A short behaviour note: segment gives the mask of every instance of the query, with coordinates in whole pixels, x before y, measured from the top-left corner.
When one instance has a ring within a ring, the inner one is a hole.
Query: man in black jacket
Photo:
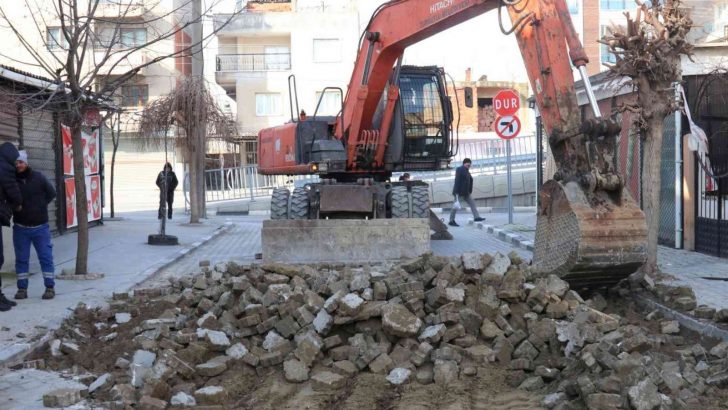
[[[470,207],[474,217],[474,221],[478,222],[486,220],[480,216],[475,203],[471,196],[473,188],[473,179],[469,172],[472,161],[468,158],[463,159],[463,165],[456,169],[455,183],[452,192],[456,201],[462,202],[463,201],[467,202]],[[457,209],[453,206],[450,214],[449,223],[450,226],[459,226],[455,220]]]
[[[0,226],[10,226],[10,220],[13,210],[20,207],[22,203],[22,198],[15,174],[15,162],[19,155],[17,148],[11,142],[5,142],[0,147]],[[0,278],[0,311],[8,311],[18,303],[7,299],[2,293],[2,284]],[[2,235],[0,231],[0,268],[4,263],[4,257]]]
[[[15,250],[17,282],[18,290],[14,299],[26,299],[28,286],[30,250],[31,244],[35,248],[43,273],[44,283],[46,290],[41,299],[53,299],[55,295],[54,267],[53,260],[51,235],[48,220],[48,205],[56,196],[55,188],[40,172],[32,170],[28,165],[27,153],[21,151],[16,162],[17,178],[23,201],[23,208],[13,213],[13,241]]]
[[[156,184],[160,190],[160,203],[158,213],[158,219],[162,219],[164,215],[165,200],[166,202],[168,219],[172,219],[174,194],[175,189],[178,185],[178,180],[175,173],[172,170],[171,164],[167,162],[164,167],[163,171],[160,172],[156,180]]]

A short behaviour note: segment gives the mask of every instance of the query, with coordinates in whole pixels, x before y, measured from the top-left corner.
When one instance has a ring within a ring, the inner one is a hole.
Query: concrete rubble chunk
[[[709,353],[713,356],[720,358],[724,358],[728,357],[728,341],[721,341],[721,342],[717,344],[709,350]]]
[[[221,374],[227,370],[227,363],[230,358],[226,356],[218,356],[204,363],[194,366],[198,374],[204,377],[213,377]]]
[[[184,392],[179,392],[171,397],[170,403],[172,406],[185,407],[193,407],[197,406],[197,402],[196,402],[195,398]]]
[[[561,392],[556,392],[558,393],[554,393],[546,395],[541,403],[548,409],[553,409],[558,405],[566,401],[568,397],[565,393]]]
[[[670,320],[672,321],[665,321],[661,322],[661,332],[664,334],[676,334],[680,332],[680,327],[679,322],[675,320]]]
[[[423,322],[418,317],[411,313],[408,309],[401,305],[391,303],[384,306],[382,310],[382,326],[384,331],[394,336],[403,337],[415,337],[422,326]]]
[[[46,407],[69,407],[81,401],[81,390],[73,388],[64,388],[60,389],[54,390],[43,395],[43,405]]]
[[[411,375],[412,371],[408,369],[404,368],[394,368],[385,379],[394,385],[401,385],[407,382]]]
[[[312,387],[314,391],[321,391],[334,390],[342,388],[346,383],[346,378],[340,375],[327,371],[323,371],[315,374],[311,377]]]
[[[662,401],[658,393],[658,388],[653,382],[648,379],[644,379],[636,385],[629,388],[628,395],[630,403],[633,409],[638,410],[651,410],[659,408],[662,402]]]
[[[139,365],[146,368],[150,368],[153,366],[156,359],[156,354],[152,352],[144,350],[137,350],[134,354],[131,364],[135,365]]]
[[[499,290],[498,291],[498,298],[511,302],[518,302],[526,297],[524,287],[525,279],[522,272],[519,270],[509,270],[504,276]]]
[[[79,345],[75,343],[69,341],[65,341],[61,343],[60,350],[63,353],[68,355],[70,354],[74,354],[79,353],[80,349]]]
[[[100,389],[102,389],[110,385],[112,377],[111,373],[105,373],[97,378],[88,388],[88,391],[90,394],[95,392]]]
[[[316,332],[322,335],[326,335],[330,330],[333,324],[333,318],[326,310],[322,309],[317,314],[313,321],[313,325]]]
[[[481,273],[485,267],[483,255],[477,252],[464,252],[461,257],[464,273]]]
[[[586,398],[586,405],[589,410],[613,410],[620,409],[624,408],[622,396],[618,394],[602,393],[591,393]]]
[[[307,366],[302,362],[298,360],[292,359],[284,362],[283,364],[285,377],[287,381],[297,383],[303,383],[309,379],[309,370]]]
[[[266,336],[262,344],[262,348],[269,352],[275,350],[279,347],[287,342],[287,340],[274,331],[270,331]]]
[[[449,360],[436,360],[434,367],[434,372],[433,377],[434,381],[437,385],[445,387],[456,381],[458,377],[459,369],[458,365],[455,361]]]
[[[347,294],[339,300],[339,305],[338,309],[341,314],[348,316],[353,316],[357,314],[361,309],[365,301],[356,293]]]
[[[139,401],[139,410],[163,410],[167,408],[168,404],[166,401],[156,398],[149,396],[143,396]]]
[[[507,271],[511,264],[510,260],[507,255],[502,255],[499,251],[493,257],[490,263],[486,268],[484,273],[487,275],[492,275],[503,276]]]
[[[563,299],[566,294],[569,290],[569,284],[557,276],[551,273],[546,279],[546,287],[547,291]]]
[[[61,345],[62,343],[60,339],[55,339],[50,342],[50,349],[52,357],[58,357],[62,356]]]
[[[243,359],[248,353],[248,349],[241,343],[236,343],[228,348],[225,352],[227,356],[237,360]]]
[[[535,391],[541,389],[545,385],[542,378],[538,376],[533,376],[535,377],[530,377],[523,381],[518,387],[519,389],[529,391]]]
[[[443,335],[445,334],[446,328],[444,324],[438,324],[436,325],[430,326],[424,329],[420,335],[418,336],[418,340],[422,342],[425,341],[431,343],[435,343],[439,342]]]
[[[372,373],[377,374],[384,374],[389,372],[395,365],[387,353],[382,353],[375,359],[369,364],[369,368]]]
[[[227,394],[226,390],[222,387],[218,386],[206,386],[195,391],[194,394],[195,399],[199,405],[219,405],[224,404],[227,398]]]
[[[123,324],[128,323],[131,319],[131,314],[129,313],[122,312],[120,313],[116,313],[115,316],[115,321],[119,324]]]
[[[218,331],[213,331],[211,330],[206,332],[205,339],[208,344],[212,350],[219,351],[223,351],[227,349],[230,345],[230,340],[224,332]]]

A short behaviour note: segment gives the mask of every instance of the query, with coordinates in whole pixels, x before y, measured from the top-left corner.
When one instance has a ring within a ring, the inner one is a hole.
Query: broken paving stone
[[[197,406],[197,402],[196,402],[195,398],[184,392],[179,392],[171,397],[170,403],[172,406],[185,407],[193,407]]]
[[[194,393],[194,397],[198,404],[203,405],[209,405],[224,404],[227,399],[227,394],[226,390],[222,387],[218,386],[209,386],[198,389]]]
[[[416,336],[423,323],[418,317],[411,313],[408,309],[401,305],[391,303],[384,306],[382,310],[382,326],[384,331],[394,336],[403,337],[412,337]]]
[[[156,354],[152,352],[144,350],[137,350],[134,354],[131,364],[139,365],[139,366],[147,368],[151,368],[153,366],[156,359]]]
[[[689,311],[693,310],[697,307],[697,303],[695,297],[693,296],[691,297],[680,297],[675,300],[674,305],[677,309],[684,311]]]
[[[322,309],[317,314],[313,321],[313,325],[316,332],[322,335],[326,335],[330,330],[333,324],[333,318],[326,310]]]
[[[363,306],[365,302],[358,294],[354,293],[349,293],[342,297],[338,302],[338,311],[342,314],[346,316],[354,316],[360,311]]]
[[[426,341],[430,343],[435,343],[439,342],[443,335],[445,334],[446,328],[444,324],[438,324],[436,325],[430,326],[424,329],[420,335],[418,336],[418,340],[422,342]]]
[[[449,360],[436,360],[433,371],[433,380],[437,385],[445,387],[456,381],[458,378],[459,369],[458,365],[455,361]]]
[[[546,290],[551,293],[557,296],[561,299],[569,291],[569,287],[568,283],[561,279],[557,276],[551,273],[546,279]]]
[[[412,374],[411,370],[404,368],[394,368],[385,379],[394,385],[401,385],[407,382]]]
[[[511,262],[508,256],[503,255],[498,251],[493,257],[490,263],[486,268],[484,273],[487,275],[494,275],[503,276],[507,271],[511,264]]]
[[[292,359],[284,362],[283,364],[285,377],[289,382],[300,383],[307,381],[309,378],[309,370],[307,366],[302,362],[298,360]]]
[[[244,356],[248,354],[248,349],[241,343],[237,343],[231,346],[225,351],[226,355],[234,359],[238,360],[243,359]]]
[[[646,378],[628,390],[628,395],[630,403],[633,409],[640,410],[652,410],[660,407],[662,401],[658,393],[658,388],[653,382]]]
[[[340,375],[327,371],[323,371],[313,375],[311,378],[312,387],[314,391],[321,391],[334,390],[342,388],[346,383],[346,378]]]
[[[337,361],[333,363],[331,367],[334,372],[344,376],[352,376],[358,373],[358,368],[351,361],[347,360],[343,360],[341,361]]]
[[[88,388],[88,392],[91,394],[110,385],[113,376],[109,373],[105,373],[96,379]]]
[[[728,322],[728,308],[724,308],[715,312],[713,319],[717,322],[721,323]]]
[[[294,355],[306,365],[310,367],[313,363],[320,352],[321,346],[318,345],[311,340],[307,339],[304,339],[299,342],[297,347],[294,352]]]
[[[672,320],[670,321],[665,321],[661,322],[661,332],[664,334],[676,334],[680,332],[680,326],[678,321]]]
[[[377,374],[384,374],[389,372],[395,365],[387,353],[382,353],[375,359],[369,364],[369,368],[372,373]]]
[[[62,352],[65,354],[74,354],[79,353],[80,349],[79,345],[75,343],[66,341],[61,343],[60,350]]]
[[[131,319],[131,314],[122,312],[123,313],[116,313],[115,316],[115,321],[119,324],[123,324],[128,323]]]
[[[227,362],[230,358],[226,356],[218,356],[204,363],[194,366],[198,374],[205,377],[213,377],[223,373],[227,370]]]
[[[141,410],[157,410],[155,409],[163,410],[167,408],[167,402],[163,400],[149,396],[144,396],[139,400],[139,404],[138,408]]]
[[[542,403],[547,409],[551,409],[564,402],[569,398],[565,393],[561,392],[556,392],[558,393],[554,393],[546,395],[543,400]]]
[[[81,401],[81,390],[73,388],[66,388],[54,390],[43,395],[43,405],[46,407],[69,407]]]
[[[50,342],[50,349],[52,357],[58,357],[62,356],[61,345],[62,343],[60,339],[55,339]]]
[[[602,393],[590,393],[586,398],[586,404],[588,409],[593,410],[614,410],[623,408],[623,400],[622,396],[618,394]]]
[[[205,340],[210,348],[215,351],[223,351],[230,346],[230,340],[224,332],[218,331],[208,330],[205,335]]]
[[[542,378],[538,376],[528,378],[521,383],[518,387],[519,390],[534,391],[541,389],[545,385]]]
[[[266,336],[262,344],[262,348],[269,352],[275,350],[283,345],[287,343],[287,339],[284,338],[274,331],[272,329]]]
[[[716,313],[715,309],[709,306],[705,305],[699,305],[694,311],[695,317],[702,319],[713,319]],[[720,320],[714,319],[717,321],[723,321],[725,320]],[[727,312],[728,314],[728,309]]]

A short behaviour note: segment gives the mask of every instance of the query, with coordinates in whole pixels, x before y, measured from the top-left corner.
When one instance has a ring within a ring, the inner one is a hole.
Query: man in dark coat
[[[160,201],[158,213],[158,219],[162,219],[164,215],[165,200],[166,201],[167,213],[168,219],[172,219],[172,215],[173,211],[172,207],[174,198],[174,192],[178,184],[178,180],[174,172],[170,163],[166,163],[163,170],[159,174],[156,180],[156,184],[160,189]]]
[[[49,223],[48,204],[56,198],[55,188],[43,174],[30,168],[28,164],[28,159],[26,151],[20,151],[16,164],[16,174],[23,201],[23,207],[13,213],[13,239],[16,261],[15,265],[16,269],[18,290],[14,299],[24,299],[28,297],[30,249],[32,245],[35,250],[39,260],[46,290],[41,299],[54,299],[55,293],[54,268],[52,248],[53,248]]]
[[[463,165],[457,168],[456,171],[455,181],[452,193],[454,197],[455,201],[466,202],[470,207],[474,217],[474,221],[478,222],[486,220],[480,216],[475,203],[471,196],[473,189],[473,179],[469,172],[472,161],[468,158],[463,159]],[[455,220],[457,210],[454,206],[450,213],[449,224],[451,226],[459,226]]]
[[[0,145],[0,226],[10,226],[10,220],[13,210],[20,207],[22,203],[22,197],[15,176],[15,162],[18,157],[19,153],[16,147],[12,143],[6,142]],[[6,298],[2,293],[2,284],[0,279],[0,311],[7,311],[17,304],[17,303]],[[4,256],[2,239],[2,235],[0,231],[0,268],[4,263]]]

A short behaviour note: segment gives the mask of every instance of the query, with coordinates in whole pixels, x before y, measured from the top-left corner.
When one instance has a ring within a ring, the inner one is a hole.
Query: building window
[[[600,10],[622,10],[626,9],[628,4],[628,0],[600,0]]]
[[[342,107],[342,97],[340,92],[332,90],[328,90],[323,93],[323,99],[322,96],[322,92],[316,92],[316,103],[318,106],[318,111],[313,113],[317,115],[334,115],[338,114]]]
[[[616,56],[609,51],[609,47],[604,44],[600,44],[600,59],[602,63],[608,63],[612,64],[616,63]],[[603,38],[611,33],[611,32],[608,26],[601,26],[600,31],[600,38]]]
[[[47,36],[46,41],[48,50],[64,50],[68,49],[68,43],[66,37],[62,35],[61,28],[55,27],[57,28],[47,28]]]
[[[339,39],[313,39],[313,61],[316,63],[335,63],[341,61],[341,47]]]
[[[147,43],[147,32],[145,28],[120,28],[115,26],[102,28],[98,33],[98,37],[96,41],[96,48],[105,49],[114,47],[117,48],[133,48],[142,46]]]
[[[128,107],[140,107],[145,105],[148,101],[149,90],[148,89],[148,85],[142,85],[126,85],[121,87],[122,97],[122,105]]]
[[[256,93],[255,98],[256,116],[278,116],[282,115],[282,110],[281,93]]]

